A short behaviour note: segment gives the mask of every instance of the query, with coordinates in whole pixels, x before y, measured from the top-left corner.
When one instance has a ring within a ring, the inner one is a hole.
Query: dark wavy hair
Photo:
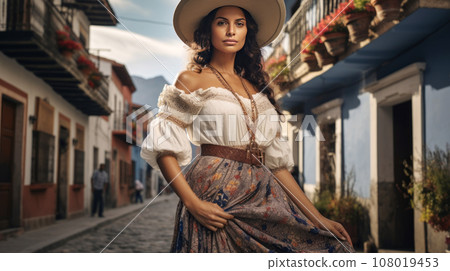
[[[248,11],[242,8],[241,9],[245,16],[247,23],[247,33],[245,43],[242,49],[237,52],[234,65],[235,71],[251,83],[256,86],[258,90],[263,89],[262,93],[266,95],[271,103],[273,104],[278,114],[284,116],[277,102],[275,101],[273,89],[268,85],[269,79],[269,75],[263,69],[263,59],[261,51],[256,39],[256,35],[258,31],[258,25]],[[211,61],[213,50],[211,40],[211,26],[217,11],[221,7],[218,7],[202,18],[198,28],[194,31],[194,41],[190,46],[192,50],[192,55],[190,63],[188,63],[187,69],[199,72],[203,69],[203,67]]]

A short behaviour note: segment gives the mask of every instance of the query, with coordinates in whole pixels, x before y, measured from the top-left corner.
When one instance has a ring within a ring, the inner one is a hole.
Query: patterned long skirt
[[[218,204],[226,212],[232,214],[235,218],[228,220],[226,225],[215,232],[208,229],[198,222],[189,212],[180,200],[178,203],[176,213],[174,231],[170,252],[355,252],[354,248],[346,241],[338,240],[327,231],[319,229],[313,225],[289,197],[272,174],[263,167],[256,167],[245,163],[213,156],[200,156],[191,165],[185,175],[187,181],[194,192],[200,199]]]

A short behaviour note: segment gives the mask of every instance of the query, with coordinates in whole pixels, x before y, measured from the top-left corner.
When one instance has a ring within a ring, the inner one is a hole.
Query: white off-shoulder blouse
[[[158,99],[159,114],[153,118],[148,126],[148,134],[141,146],[141,157],[155,169],[159,169],[157,158],[163,154],[169,153],[175,156],[180,166],[188,165],[192,158],[191,141],[194,145],[209,144],[223,145],[242,148],[249,143],[250,136],[245,123],[245,119],[240,104],[229,90],[219,87],[201,88],[190,93],[186,93],[172,85],[166,84]],[[274,108],[264,93],[253,94],[258,110],[258,115],[256,133],[256,141],[265,154],[265,166],[273,171],[284,168],[292,170],[294,164],[292,151],[287,140],[283,140],[280,136],[281,128],[281,122]],[[249,114],[251,111],[251,104],[250,99],[238,95]]]

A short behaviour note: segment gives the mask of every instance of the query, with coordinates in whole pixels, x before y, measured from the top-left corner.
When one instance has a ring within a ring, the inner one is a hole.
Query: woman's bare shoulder
[[[202,87],[203,83],[207,76],[205,72],[198,72],[190,70],[184,70],[179,73],[175,81],[175,87],[184,91],[188,94]]]

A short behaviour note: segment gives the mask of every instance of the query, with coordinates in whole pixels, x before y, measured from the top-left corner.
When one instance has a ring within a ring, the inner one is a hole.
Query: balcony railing
[[[113,130],[118,131],[126,130],[126,114],[125,114],[122,112],[117,112],[113,113]]]
[[[294,14],[287,24],[287,28],[290,38],[290,50],[289,55],[291,60],[295,58],[291,65],[291,70],[294,71],[301,65],[300,59],[298,56],[302,49],[301,44],[307,32],[311,30],[325,17],[339,7],[339,4],[347,0],[304,0]]]
[[[69,59],[63,56],[59,51],[57,42],[56,31],[63,30],[65,25],[70,25],[55,5],[49,0],[18,0],[14,1],[8,1],[6,25],[0,33],[0,50],[6,55],[17,60],[22,65],[49,84],[57,93],[64,97],[67,101],[86,114],[91,115],[108,115],[111,111],[108,106],[108,81],[103,79],[100,87],[93,89],[88,86],[87,79],[78,69],[74,58]],[[71,39],[80,42],[74,33],[70,31]],[[86,49],[82,48],[80,53],[88,55]]]
[[[136,138],[136,129],[133,129],[132,122],[127,123],[127,118],[128,114],[119,111],[112,114],[113,118],[113,134],[117,137],[126,142],[129,143],[135,142]],[[129,142],[131,138],[132,142]]]

